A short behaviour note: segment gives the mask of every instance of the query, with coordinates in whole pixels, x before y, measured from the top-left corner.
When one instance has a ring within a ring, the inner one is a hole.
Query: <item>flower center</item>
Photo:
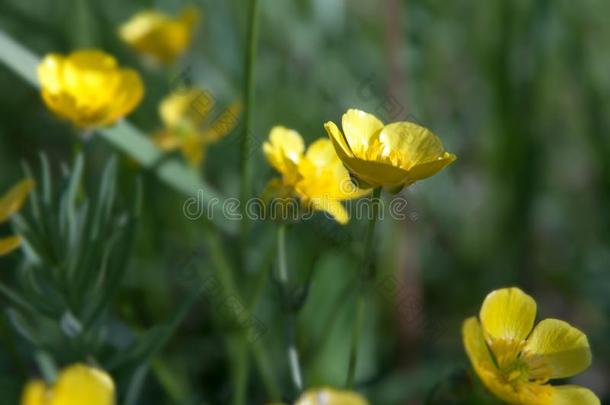
[[[352,150],[355,156],[363,160],[369,161],[373,161],[386,164],[392,166],[406,169],[409,165],[404,155],[400,151],[391,149],[377,138],[370,140],[369,145],[361,145],[355,146]]]
[[[525,384],[531,383],[543,385],[547,383],[551,375],[551,370],[548,364],[543,357],[526,351],[523,348],[526,342],[524,341],[508,339],[500,339],[492,341],[490,345],[491,350],[494,355],[499,372],[504,381],[515,389],[517,389]]]

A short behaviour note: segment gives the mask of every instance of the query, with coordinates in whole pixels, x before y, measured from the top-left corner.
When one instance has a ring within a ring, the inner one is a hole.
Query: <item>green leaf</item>
[[[162,349],[184,319],[190,309],[200,297],[203,292],[204,287],[200,287],[191,291],[179,306],[174,315],[163,324],[155,326],[142,335],[135,343],[125,350],[118,353],[108,361],[107,368],[111,370],[129,365],[144,364],[148,362],[152,356]]]
[[[83,330],[83,327],[79,320],[69,311],[66,311],[61,318],[60,322],[60,326],[62,330],[68,337],[73,338],[81,334]]]
[[[149,370],[148,364],[143,364],[137,368],[133,374],[129,384],[127,392],[124,403],[126,405],[133,405],[138,403],[138,399],[142,390],[143,386]]]

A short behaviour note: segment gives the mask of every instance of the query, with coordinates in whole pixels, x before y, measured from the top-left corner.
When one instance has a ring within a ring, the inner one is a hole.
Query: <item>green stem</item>
[[[281,398],[280,391],[276,382],[273,368],[268,355],[263,345],[258,340],[250,342],[251,351],[256,361],[256,365],[259,371],[264,386],[269,396],[270,402],[279,402],[280,398]]]
[[[279,278],[283,286],[286,287],[288,283],[288,273],[286,255],[286,228],[285,224],[280,224],[278,227],[277,237],[278,267]]]
[[[233,270],[222,248],[217,229],[209,222],[205,222],[206,230],[204,234],[204,240],[209,251],[212,262],[217,271],[218,279],[222,285],[223,289],[227,295],[237,298],[238,301],[244,303],[242,296],[236,285],[233,275]],[[243,344],[248,346],[254,357],[255,363],[261,374],[262,379],[268,394],[272,400],[279,400],[279,391],[275,377],[271,368],[269,358],[263,346],[257,341],[248,339],[243,335],[239,340],[239,345],[236,345],[236,352],[241,353],[237,346]],[[244,392],[247,382],[247,374],[240,374],[242,370],[236,370],[235,374],[236,378],[236,393]],[[247,360],[240,359],[236,363],[239,369],[243,364],[245,369],[247,369]],[[249,318],[251,313],[251,308],[246,308],[245,313],[241,316]],[[241,334],[245,335],[247,331],[240,331]],[[240,394],[235,396],[239,398]],[[245,379],[241,377],[245,375]]]
[[[248,221],[246,209],[246,203],[250,193],[249,157],[250,153],[250,140],[252,129],[252,120],[254,101],[254,69],[256,60],[258,0],[250,0],[250,7],[248,17],[248,28],[245,61],[244,94],[244,130],[242,134],[240,145],[240,169],[241,179],[240,190],[241,228],[240,259],[240,267],[245,267],[248,245]],[[234,405],[241,405],[245,403],[245,395],[247,384],[247,342],[243,335],[237,342],[236,364],[236,394],[234,400]]]
[[[366,282],[375,278],[376,270],[369,271],[371,264],[374,248],[374,235],[375,227],[379,213],[379,207],[381,188],[379,187],[374,190],[370,200],[372,205],[372,215],[369,221],[365,243],[365,249],[362,262],[362,266],[360,278],[360,286],[357,298],[355,320],[353,326],[349,357],[348,371],[346,382],[347,389],[352,388],[354,381],[358,358],[358,350],[362,334],[365,308],[365,297],[364,290]]]
[[[238,405],[244,405],[246,402],[246,394],[248,371],[248,350],[246,340],[243,334],[240,334],[234,344],[235,353],[234,356],[234,368],[233,375],[235,387],[236,389],[233,404]]]
[[[241,137],[240,148],[240,173],[241,177],[240,192],[240,205],[242,217],[241,226],[242,248],[242,263],[245,263],[245,253],[247,245],[248,221],[247,222],[246,202],[250,192],[250,188],[249,157],[251,153],[252,121],[254,101],[255,85],[254,74],[256,60],[257,48],[258,16],[259,0],[250,0],[250,4],[248,16],[248,28],[245,58],[244,91],[244,129]]]
[[[303,382],[301,369],[298,352],[295,341],[296,330],[295,317],[293,310],[287,301],[287,316],[288,320],[287,325],[288,346],[287,354],[291,372],[291,376],[296,390],[300,393],[303,388]],[[289,277],[286,256],[286,225],[282,223],[278,227],[278,235],[277,239],[278,253],[278,268],[279,278],[282,288],[285,301],[291,299],[288,297],[289,289]]]
[[[362,292],[360,292],[357,297],[355,319],[353,325],[352,335],[350,345],[348,372],[346,382],[346,387],[350,390],[353,386],[358,358],[358,351],[362,333],[365,304]]]

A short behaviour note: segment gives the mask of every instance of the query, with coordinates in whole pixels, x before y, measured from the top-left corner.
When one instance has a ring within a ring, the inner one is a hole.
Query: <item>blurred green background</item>
[[[272,125],[281,124],[298,130],[310,142],[325,135],[322,124],[352,107],[375,113],[385,121],[414,120],[433,130],[459,159],[440,174],[388,199],[407,198],[403,220],[384,219],[378,230],[377,262],[381,273],[380,284],[369,288],[371,298],[356,385],[374,404],[463,404],[496,403],[482,392],[462,349],[460,326],[464,318],[476,314],[485,295],[493,289],[516,284],[538,300],[539,316],[563,319],[587,332],[594,354],[593,367],[571,381],[592,388],[605,403],[610,403],[610,51],[609,1],[500,0],[496,1],[386,0],[261,0],[259,53],[256,65],[256,102],[254,107],[253,190],[259,194],[273,174],[259,150]],[[156,105],[185,74],[194,84],[212,90],[222,106],[241,97],[247,9],[243,0],[194,0],[204,14],[191,48],[173,68],[150,68],[119,40],[115,29],[137,11],[153,7],[173,14],[186,4],[181,1],[1,0],[0,29],[39,55],[95,46],[113,54],[124,64],[138,69],[145,79],[146,98],[129,120],[146,133],[161,127]],[[186,270],[195,251],[197,267],[211,268],[210,256],[202,242],[207,229],[202,220],[188,220],[183,214],[183,198],[125,156],[119,155],[119,203],[128,208],[133,201],[133,177],[143,179],[143,208],[127,273],[113,307],[113,327],[125,332],[125,341],[173,316],[190,282]],[[301,353],[307,386],[344,384],[355,294],[354,283],[364,239],[365,221],[354,220],[345,228],[318,216],[288,228],[288,258],[296,294],[308,289],[307,301],[297,316],[297,343]],[[226,404],[233,394],[230,341],[233,331],[217,319],[218,308],[206,296],[196,304],[162,350],[153,357],[137,404]],[[95,189],[103,167],[115,151],[98,137],[83,144],[69,124],[56,120],[45,108],[37,91],[8,69],[0,65],[0,190],[5,190],[23,176],[21,161],[39,168],[39,153],[47,154],[58,177],[62,162],[71,162],[77,150],[85,151],[85,186]],[[266,329],[259,341],[270,355],[273,374],[288,401],[294,399],[284,352],[284,318],[271,274],[274,225],[256,220],[246,269],[235,277],[244,297],[263,296],[254,313]],[[22,384],[37,373],[33,345],[21,337],[3,312],[0,347],[0,390],[4,403],[16,403]],[[239,128],[210,149],[203,176],[227,196],[238,196]],[[266,398],[259,370],[249,362],[248,403],[263,403]],[[0,259],[1,281],[10,286],[21,255]],[[226,236],[221,242],[231,261],[237,255],[238,239]],[[115,375],[122,396],[132,379],[131,372]]]

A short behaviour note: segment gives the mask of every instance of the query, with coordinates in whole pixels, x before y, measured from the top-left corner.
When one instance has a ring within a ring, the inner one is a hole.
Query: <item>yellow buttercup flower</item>
[[[238,102],[233,103],[212,122],[206,125],[209,120],[210,113],[214,105],[214,98],[208,91],[199,89],[186,89],[171,94],[162,101],[159,107],[159,113],[165,128],[153,134],[153,139],[158,146],[165,151],[180,150],[188,161],[194,166],[200,166],[204,161],[206,149],[209,145],[218,141],[230,132],[237,124],[242,105]]]
[[[554,319],[543,320],[534,327],[536,312],[536,304],[533,298],[517,288],[506,288],[491,292],[483,302],[478,319],[474,317],[468,319],[464,322],[462,331],[465,348],[475,371],[488,389],[502,400],[514,405],[599,405],[600,401],[591,391],[581,386],[571,385],[553,386],[547,383],[550,379],[567,378],[575,375],[588,368],[592,360],[592,356],[586,335],[566,322]]]
[[[325,389],[315,390],[310,390],[304,393],[297,401],[294,405],[368,405],[368,401],[358,394],[351,391],[342,391],[326,388]]]
[[[68,55],[52,54],[47,55],[38,66],[38,76],[41,87],[42,98],[49,109],[59,117],[70,121],[75,125],[81,128],[90,128],[111,125],[131,112],[141,101],[144,91],[140,76],[135,70],[120,68],[114,57],[98,50],[79,50]]]
[[[186,7],[176,19],[156,10],[149,10],[138,13],[120,27],[119,32],[120,38],[137,51],[157,62],[164,63],[170,63],[183,53],[190,44],[195,26],[199,18],[199,11],[194,7]]]
[[[426,128],[410,122],[397,122],[385,126],[376,116],[351,108],[343,115],[342,122],[343,132],[332,122],[326,122],[325,127],[338,155],[348,169],[357,179],[360,187],[385,187],[397,192],[403,187],[435,174],[456,159],[455,155],[445,151],[439,138]]]
[[[115,405],[115,388],[111,377],[102,370],[81,364],[75,364],[61,371],[56,382],[53,386],[48,386],[44,381],[38,380],[33,380],[27,384],[22,394],[21,405]]]
[[[278,197],[297,196],[306,207],[310,209],[327,212],[339,223],[344,224],[349,221],[349,216],[341,201],[353,199],[366,195],[367,191],[359,190],[352,186],[348,172],[344,167],[334,151],[332,144],[328,139],[317,139],[305,152],[305,147],[302,137],[298,132],[277,125],[271,130],[268,141],[263,144],[263,151],[269,163],[282,175],[281,179],[272,180],[267,187]]]
[[[35,184],[32,179],[25,179],[14,186],[5,194],[0,199],[0,224],[1,224],[9,220],[9,218],[20,210],[27,197]],[[15,235],[4,238],[0,238],[0,256],[6,255],[19,247],[22,241],[20,236]]]

